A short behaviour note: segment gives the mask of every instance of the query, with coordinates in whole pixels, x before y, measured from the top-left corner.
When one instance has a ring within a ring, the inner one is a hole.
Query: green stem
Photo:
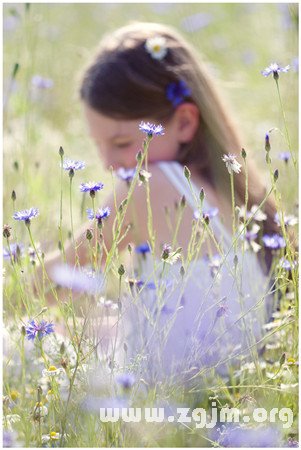
[[[230,176],[231,194],[232,212],[232,229],[233,239],[235,236],[236,231],[235,214],[235,201],[234,182],[234,178],[233,171],[231,171]],[[238,241],[235,241],[234,249],[236,253],[236,247],[237,249],[236,242]]]
[[[61,187],[60,185],[61,190],[60,195],[60,210],[59,229],[59,238],[60,240],[63,257],[64,262],[66,263],[66,257],[63,240],[62,231],[62,227],[63,205],[62,207],[63,203],[63,156],[61,156],[61,164],[60,183]]]
[[[28,224],[27,227],[29,234],[30,241],[33,248],[36,254],[38,260],[42,268],[43,273],[43,277],[45,275],[50,285],[50,288],[57,302],[59,303],[59,300],[56,292],[52,285],[52,283],[46,271],[44,262],[41,258],[36,248],[32,235],[30,227],[30,224]],[[44,300],[45,303],[45,298],[43,294]],[[44,291],[43,289],[43,293],[44,295]]]
[[[275,79],[280,106],[283,118],[287,143],[289,148],[295,169],[297,168],[297,162],[294,156],[291,145],[288,129],[287,127],[287,123],[284,109],[281,96],[280,91],[278,80],[279,79]]]

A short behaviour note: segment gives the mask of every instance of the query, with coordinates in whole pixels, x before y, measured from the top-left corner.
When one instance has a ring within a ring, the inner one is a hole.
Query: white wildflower
[[[56,366],[51,366],[47,369],[45,369],[42,371],[42,375],[45,377],[46,376],[53,377],[58,375],[65,370],[62,369],[64,368],[56,368]]]
[[[222,159],[225,163],[229,173],[232,174],[233,172],[238,173],[240,172],[241,168],[241,164],[239,164],[237,160],[235,155],[229,153],[228,155],[224,154],[222,158]]]
[[[239,209],[239,215],[238,213],[239,218],[244,218],[245,216],[247,221],[248,220],[252,217],[252,219],[259,222],[267,219],[267,215],[264,213],[259,209],[258,210],[258,205],[254,204],[249,211],[245,209],[245,205],[242,205]]]

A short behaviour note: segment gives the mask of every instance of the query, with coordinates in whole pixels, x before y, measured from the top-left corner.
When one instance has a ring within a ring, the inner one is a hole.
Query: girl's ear
[[[190,142],[193,138],[198,128],[200,120],[200,113],[198,108],[195,104],[186,102],[182,104],[176,109],[175,116],[176,126],[179,143],[185,143]]]

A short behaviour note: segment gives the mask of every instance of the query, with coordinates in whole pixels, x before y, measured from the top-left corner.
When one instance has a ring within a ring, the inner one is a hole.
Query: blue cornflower
[[[283,221],[285,226],[295,226],[298,222],[298,218],[293,215],[283,215]],[[275,223],[279,226],[281,226],[281,221],[278,213],[275,213],[274,220]]]
[[[291,156],[289,151],[288,153],[287,151],[285,152],[280,152],[278,155],[279,159],[283,160],[285,163],[289,163],[288,162]]]
[[[290,66],[288,64],[286,67],[282,68],[276,63],[272,63],[262,71],[261,72],[263,76],[267,77],[271,74],[273,74],[274,79],[278,80],[277,79],[279,78],[279,74],[280,72],[287,73],[290,68]]]
[[[128,183],[130,183],[134,177],[136,172],[136,169],[134,168],[127,169],[125,168],[119,168],[117,172],[118,177],[127,182]]]
[[[143,243],[141,244],[137,246],[136,245],[135,252],[138,253],[139,253],[143,255],[143,256],[147,253],[151,251],[151,249],[148,243]]]
[[[39,210],[36,208],[32,208],[24,210],[14,213],[13,218],[14,219],[20,221],[25,221],[26,224],[29,224],[31,219],[39,215]]]
[[[77,161],[69,159],[68,159],[63,162],[63,169],[67,171],[74,170],[72,171],[84,169],[85,167],[85,162],[81,161]]]
[[[26,331],[26,335],[29,340],[33,340],[37,337],[38,337],[40,341],[44,336],[49,335],[49,334],[54,332],[54,328],[53,330],[54,325],[43,320],[39,323],[38,323],[33,320],[29,322],[29,324],[25,327]]]
[[[135,381],[135,379],[133,375],[126,373],[122,373],[124,374],[117,375],[115,379],[117,383],[121,385],[124,389],[129,389],[134,385]]]
[[[110,214],[110,208],[108,207],[104,207],[106,208],[99,208],[95,213],[95,215],[93,210],[89,208],[87,209],[87,213],[88,217],[90,220],[97,219],[98,221],[102,221],[104,219],[108,218]]]
[[[285,242],[284,238],[280,235],[279,234],[267,235],[267,234],[262,237],[262,241],[263,241],[265,247],[272,249],[279,249],[285,247]]]
[[[193,33],[194,32],[207,26],[212,22],[213,18],[212,14],[200,12],[202,13],[197,13],[190,16],[184,18],[181,23],[182,28],[187,32]]]
[[[98,183],[94,182],[90,182],[86,183],[81,183],[80,187],[80,191],[83,192],[89,192],[91,197],[93,197],[95,196],[95,192],[100,190],[103,189],[103,183],[99,182]]]
[[[4,248],[3,251],[3,255],[4,259],[10,259],[11,256],[15,262],[18,258],[18,257],[22,256],[24,247],[22,244],[14,243],[10,243],[9,248]]]
[[[292,266],[288,259],[282,258],[279,260],[278,267],[285,269],[283,270],[285,270],[289,271],[296,267],[297,265],[297,261],[293,261]]]
[[[179,80],[181,81],[169,83],[167,86],[166,91],[166,95],[167,99],[171,102],[174,107],[176,107],[180,104],[185,100],[185,97],[189,97],[191,95],[191,91],[183,80]]]
[[[52,88],[54,84],[53,80],[46,78],[43,77],[39,75],[34,75],[31,80],[31,84],[35,87],[43,90],[50,89]]]
[[[206,210],[203,210],[203,217],[209,217],[209,219],[211,219],[216,216],[219,212],[219,209],[216,207],[211,207]],[[198,220],[201,216],[200,217],[200,212],[197,210],[195,210],[194,213],[194,218]]]
[[[152,124],[148,122],[146,124],[145,122],[141,122],[139,126],[139,130],[145,133],[149,136],[158,135],[164,135],[164,129],[162,125],[161,124],[159,125]]]

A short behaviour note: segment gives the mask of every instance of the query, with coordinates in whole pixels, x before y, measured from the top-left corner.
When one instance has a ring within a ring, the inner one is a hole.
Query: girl
[[[255,353],[256,343],[261,337],[261,326],[266,319],[266,310],[270,308],[268,294],[268,281],[264,274],[269,261],[255,255],[246,244],[246,227],[238,225],[231,199],[239,206],[245,205],[245,171],[232,154],[241,152],[242,143],[215,89],[212,81],[193,49],[172,29],[162,25],[147,23],[136,23],[120,29],[104,39],[93,61],[86,70],[82,80],[80,91],[89,128],[102,160],[125,178],[137,164],[137,153],[141,146],[144,131],[152,139],[146,152],[147,143],[143,147],[144,162],[139,175],[142,185],[136,187],[128,198],[129,184],[122,179],[116,182],[115,191],[102,206],[110,207],[111,215],[99,220],[101,227],[101,245],[110,250],[114,241],[116,211],[121,201],[128,197],[125,216],[120,233],[121,238],[115,253],[133,244],[136,248],[127,271],[128,293],[122,298],[118,324],[118,345],[112,345],[114,362],[133,371],[134,367],[153,381],[164,375],[191,378],[212,368],[225,375],[236,360]],[[247,209],[260,204],[266,195],[265,187],[247,158],[248,174]],[[276,228],[273,221],[275,210],[272,200],[268,197],[264,204],[265,219],[263,232],[270,233]],[[87,258],[83,251],[83,229],[77,238],[79,259],[83,264]],[[67,252],[70,259],[73,251],[70,247]],[[123,266],[119,275],[123,277]]]

